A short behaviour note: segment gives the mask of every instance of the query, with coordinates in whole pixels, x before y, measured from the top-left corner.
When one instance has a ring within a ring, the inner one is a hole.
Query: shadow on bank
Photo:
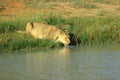
[[[80,38],[79,40],[77,36],[78,35],[72,34],[74,33],[69,33],[70,39],[70,44],[68,45],[73,46],[79,46],[79,45],[81,42]]]

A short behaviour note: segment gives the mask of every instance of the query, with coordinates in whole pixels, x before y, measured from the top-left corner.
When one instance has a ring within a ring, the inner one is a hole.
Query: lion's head
[[[58,34],[56,39],[58,42],[62,42],[65,46],[68,46],[70,42],[69,37],[69,35],[63,31],[60,31],[59,36]]]

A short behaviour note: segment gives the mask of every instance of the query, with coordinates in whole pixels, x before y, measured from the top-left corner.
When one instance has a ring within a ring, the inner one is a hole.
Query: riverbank
[[[107,1],[101,0],[80,0],[82,1],[76,0],[52,0],[48,1],[40,0],[42,1],[36,0],[27,1],[23,0],[5,0],[0,3],[0,52],[18,51],[23,49],[28,50],[35,48],[51,48],[64,46],[60,43],[54,43],[53,41],[45,40],[37,40],[27,34],[21,34],[16,32],[17,30],[24,31],[25,31],[27,21],[28,22],[40,22],[45,23],[50,25],[54,25],[63,30],[67,30],[69,32],[71,41],[70,45],[92,45],[111,44],[113,43],[120,44],[120,17],[119,12],[120,14],[120,8],[119,4],[120,4],[119,0],[114,1],[110,0],[105,0]]]
[[[31,18],[24,19],[19,17],[14,20],[10,20],[0,19],[0,51],[13,51],[23,49],[29,49],[37,47],[38,48],[46,48],[59,47],[63,45],[61,44],[55,43],[51,41],[47,40],[37,40],[27,34],[17,33],[16,30],[20,30],[25,31],[25,27],[27,22],[29,21],[33,21],[33,22],[37,21],[45,23],[52,25],[55,25],[63,30],[67,30],[70,34],[73,34],[73,36],[70,36],[71,40],[75,40],[70,42],[72,42],[72,44],[85,45],[94,45],[103,44],[110,43],[108,44],[115,43],[120,43],[120,16],[104,17],[73,17],[65,18],[59,15],[56,15],[50,14],[47,18],[43,16],[39,15],[35,16]]]

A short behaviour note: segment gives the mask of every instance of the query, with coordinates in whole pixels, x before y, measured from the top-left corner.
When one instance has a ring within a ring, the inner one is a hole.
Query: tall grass
[[[30,17],[30,18],[25,19],[18,17],[20,18],[16,18],[16,20],[3,20],[1,17],[0,22],[0,51],[14,51],[23,49],[40,48],[44,48],[59,47],[63,45],[60,43],[54,43],[53,41],[47,40],[34,39],[34,38],[26,34],[22,34],[16,33],[16,30],[25,30],[25,26],[27,22],[32,22],[37,21],[45,23],[51,25],[55,25],[61,29],[66,30],[71,34],[74,34],[71,36],[70,34],[70,39],[72,44],[85,45],[92,45],[103,44],[110,43],[108,44],[115,43],[120,43],[120,16],[106,17],[75,17],[63,18],[63,17],[59,15],[55,15],[51,14],[50,15],[46,17],[39,15]]]
[[[12,51],[27,50],[29,50],[33,48],[48,48],[59,47],[63,45],[60,43],[54,43],[53,41],[47,40],[34,39],[34,38],[26,34],[19,34],[15,32],[16,33],[5,33],[0,35],[0,40],[1,38],[0,43],[0,48],[1,54],[3,52]]]
[[[119,30],[120,26],[119,27],[120,23],[120,17],[104,17],[100,18],[94,17],[81,17],[79,18],[75,17],[77,18],[73,18],[71,19],[70,17],[70,21],[67,22],[71,22],[70,25],[71,23],[74,28],[73,29],[73,33],[77,35],[78,39],[82,40],[81,41],[81,44],[90,45],[100,44],[109,43],[120,43],[120,28]]]
[[[60,43],[56,43],[50,40],[45,40],[35,39],[29,35],[27,34],[18,33],[15,31],[20,30],[25,31],[26,26],[25,28],[27,22],[33,22],[37,21],[42,22],[40,19],[40,14],[39,17],[36,17],[36,16],[25,19],[18,17],[20,18],[16,18],[16,20],[10,20],[12,19],[8,20],[5,20],[1,18],[0,21],[0,52],[9,51],[15,51],[23,49],[27,49],[38,48],[48,48],[57,47],[64,46]]]

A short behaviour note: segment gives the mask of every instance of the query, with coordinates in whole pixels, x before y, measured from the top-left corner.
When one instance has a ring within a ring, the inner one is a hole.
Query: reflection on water
[[[23,54],[18,53],[12,54],[4,54],[0,55],[0,80],[119,80],[120,78],[120,55],[120,46],[98,46],[94,47],[82,47],[78,48],[74,47],[57,49],[37,50],[31,52],[21,53]]]

